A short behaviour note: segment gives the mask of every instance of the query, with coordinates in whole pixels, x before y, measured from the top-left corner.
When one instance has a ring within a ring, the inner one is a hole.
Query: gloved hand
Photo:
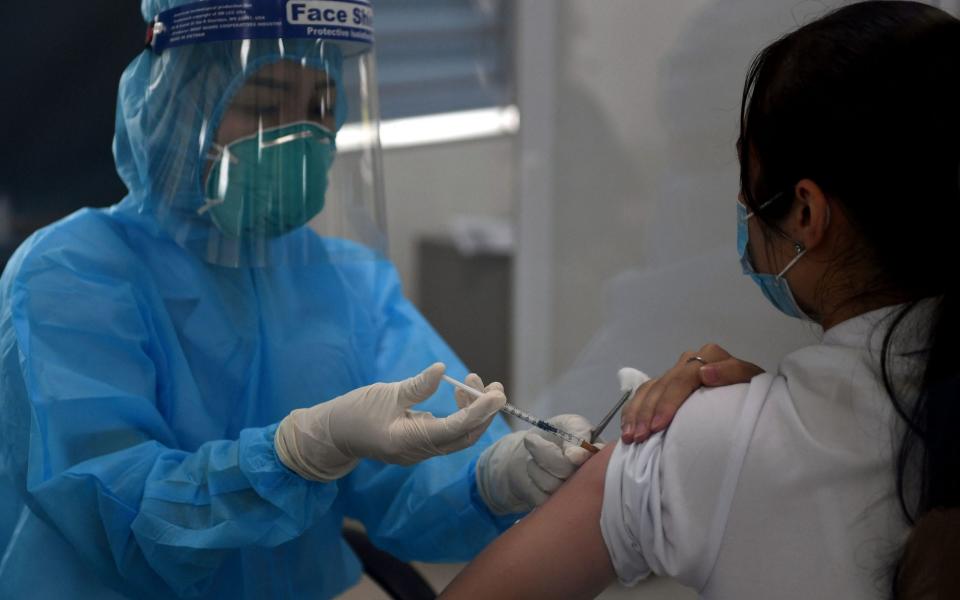
[[[545,502],[549,496],[592,455],[589,451],[564,441],[549,433],[536,428],[508,434],[486,449],[478,460],[476,471],[478,491],[493,514],[502,515],[529,511]],[[580,415],[566,414],[547,419],[550,424],[585,439],[589,439],[592,425]],[[478,376],[471,374],[465,382],[476,389],[484,389]],[[488,393],[503,390],[499,383],[493,383],[484,390]],[[458,390],[458,403],[462,401],[460,395],[467,396]],[[600,448],[604,444],[594,444]]]
[[[415,377],[396,383],[378,383],[357,389],[341,396],[309,408],[295,410],[282,420],[275,435],[275,449],[282,463],[305,478],[318,481],[331,481],[342,477],[354,468],[361,457],[395,464],[410,465],[435,456],[451,453],[472,445],[482,434],[506,400],[501,390],[496,389],[468,402],[459,402],[461,409],[447,417],[437,418],[429,413],[410,410],[412,406],[427,399],[436,391],[446,366],[437,362]]]

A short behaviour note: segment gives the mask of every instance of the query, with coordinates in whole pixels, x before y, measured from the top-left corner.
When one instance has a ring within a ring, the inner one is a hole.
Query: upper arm
[[[614,578],[614,572],[601,536],[600,519],[605,474],[613,446],[609,446],[590,460],[542,506],[525,518],[490,545],[454,581],[443,593],[443,598],[524,598],[539,597],[592,598],[606,587]]]

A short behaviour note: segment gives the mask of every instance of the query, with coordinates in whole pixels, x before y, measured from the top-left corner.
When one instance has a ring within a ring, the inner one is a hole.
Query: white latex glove
[[[445,369],[443,363],[436,363],[415,377],[399,382],[373,384],[309,408],[295,410],[282,420],[275,435],[275,449],[280,460],[289,468],[305,478],[320,481],[331,481],[345,476],[363,457],[387,463],[410,465],[435,456],[452,453],[472,445],[482,434],[506,400],[501,390],[496,390],[461,405],[461,409],[447,417],[438,418],[429,413],[410,410],[412,406],[427,399],[435,393]]]
[[[564,441],[549,433],[535,428],[508,434],[486,449],[478,460],[476,474],[479,493],[492,512],[499,515],[527,512],[540,505],[592,455],[589,451]],[[592,426],[586,419],[578,415],[567,414],[548,419],[549,423],[584,439],[589,439]],[[465,382],[476,389],[484,389],[478,376],[471,374]],[[499,383],[493,383],[484,390],[489,393],[503,389]],[[466,393],[458,391],[458,404],[468,397]],[[594,444],[600,447],[604,444]]]

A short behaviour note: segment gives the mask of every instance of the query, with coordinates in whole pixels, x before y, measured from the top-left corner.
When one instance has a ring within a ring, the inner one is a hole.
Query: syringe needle
[[[599,449],[588,441],[558,428],[544,420],[538,418],[508,403],[507,403],[499,410],[518,418],[540,429],[553,434],[570,443],[585,449],[592,453],[598,453]],[[447,375],[443,375],[443,379],[452,385],[462,390],[475,397],[481,396],[482,392],[470,387],[463,383]]]

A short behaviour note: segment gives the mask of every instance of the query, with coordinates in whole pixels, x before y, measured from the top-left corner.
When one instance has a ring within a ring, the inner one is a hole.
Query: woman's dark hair
[[[763,202],[776,196],[792,200],[794,184],[805,178],[815,181],[852,224],[857,241],[842,258],[870,268],[870,281],[851,290],[850,301],[883,296],[907,302],[894,316],[884,338],[880,362],[884,384],[895,409],[905,422],[896,465],[897,494],[908,523],[933,509],[960,507],[960,316],[956,287],[960,213],[960,21],[941,10],[917,2],[875,1],[848,5],[804,26],[763,49],[750,67],[743,94],[739,147],[742,196],[767,229],[774,229],[790,208],[790,202],[779,199],[758,211]],[[907,318],[926,297],[933,313],[924,347],[926,358],[919,392],[909,393],[894,381],[889,362],[896,356],[895,333],[918,322]]]

